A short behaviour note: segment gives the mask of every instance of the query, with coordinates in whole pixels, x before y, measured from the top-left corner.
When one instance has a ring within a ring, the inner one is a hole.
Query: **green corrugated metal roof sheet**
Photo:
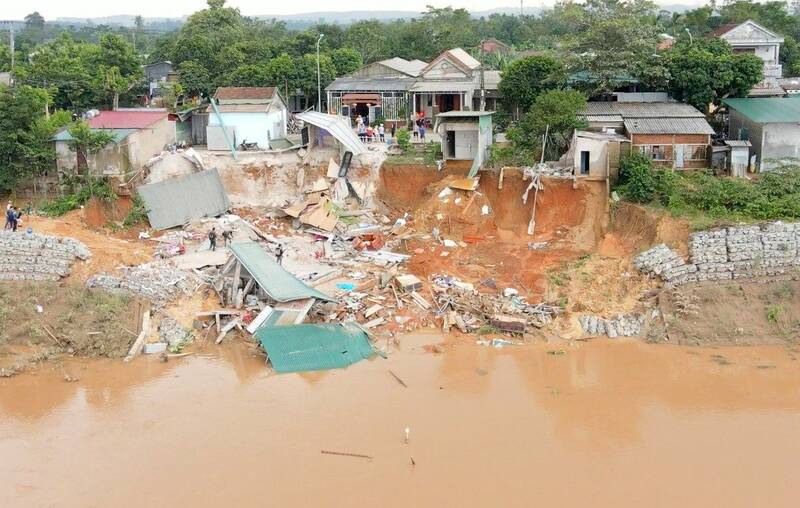
[[[355,324],[303,324],[291,326],[263,327],[256,332],[256,338],[267,353],[275,372],[296,372],[322,370],[345,367],[364,359],[368,358],[374,354],[366,333]]]
[[[142,185],[136,189],[144,202],[148,215],[148,220],[153,228],[159,230],[183,225],[191,221],[207,217],[219,216],[227,211],[231,205],[216,169],[212,169],[147,185]]]
[[[258,243],[252,242],[232,243],[229,248],[233,254],[254,278],[261,288],[273,299],[279,302],[285,302],[309,298],[314,298],[329,301],[335,301],[331,297],[308,286],[277,264],[264,250]]]
[[[800,101],[790,98],[736,98],[732,99],[724,99],[723,103],[734,109],[754,122],[763,123],[796,123],[800,122]]]
[[[110,132],[114,137],[114,142],[118,144],[122,142],[126,137],[135,132],[137,132],[137,129],[91,129],[94,131],[99,131]],[[68,141],[72,140],[72,137],[67,129],[63,129],[51,138],[52,141]]]

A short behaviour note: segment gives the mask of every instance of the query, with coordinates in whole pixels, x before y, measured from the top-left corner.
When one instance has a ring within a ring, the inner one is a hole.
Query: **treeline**
[[[192,14],[179,29],[158,35],[147,28],[140,17],[131,29],[84,25],[72,28],[48,23],[36,12],[26,17],[24,29],[17,32],[14,75],[17,88],[0,93],[0,116],[6,116],[0,135],[0,186],[8,188],[40,170],[46,150],[44,133],[52,130],[55,111],[82,112],[87,109],[134,105],[147,90],[141,65],[169,59],[177,70],[179,83],[166,91],[170,103],[212,94],[217,86],[277,85],[287,96],[300,92],[309,106],[316,102],[316,50],[319,42],[322,85],[367,63],[394,56],[428,61],[447,48],[461,47],[479,57],[479,42],[492,37],[511,46],[512,52],[485,56],[485,64],[504,71],[500,121],[516,120],[513,133],[526,158],[538,158],[541,117],[546,112],[573,111],[581,106],[579,94],[541,95],[574,90],[589,98],[636,82],[640,90],[667,90],[676,98],[701,108],[724,97],[743,96],[761,77],[761,61],[753,55],[734,54],[725,42],[706,36],[720,25],[752,19],[786,38],[780,56],[786,75],[800,75],[800,13],[783,1],[761,3],[739,0],[719,6],[709,5],[682,13],[661,11],[649,0],[589,0],[580,4],[565,0],[535,16],[494,15],[475,19],[464,9],[430,7],[413,20],[361,21],[346,25],[320,23],[303,31],[291,31],[283,21],[250,19],[221,0],[207,0],[208,7]],[[8,45],[0,41],[0,70],[10,69],[11,57]],[[672,49],[657,49],[667,34],[677,41]],[[566,131],[573,126],[563,118],[558,120]],[[549,149],[562,148],[556,142]]]

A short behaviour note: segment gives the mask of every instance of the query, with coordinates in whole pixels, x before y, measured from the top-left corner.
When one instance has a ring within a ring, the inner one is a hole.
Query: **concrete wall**
[[[125,169],[139,170],[147,161],[164,150],[166,145],[172,144],[176,142],[176,131],[175,122],[167,120],[166,118],[146,128],[138,131],[128,136],[121,144],[123,146],[127,145],[127,155],[128,161],[122,161],[123,165],[128,162],[131,166]]]
[[[268,113],[260,112],[220,113],[226,127],[233,127],[235,131],[235,142],[237,146],[245,140],[249,143],[256,142],[261,150],[266,150],[270,148],[269,140],[286,137],[286,111],[282,108]],[[208,126],[220,126],[219,119],[216,114],[210,114]]]
[[[578,176],[584,175],[581,171],[581,164],[582,152],[589,151],[589,172],[588,176],[597,177],[605,177],[609,141],[580,137],[575,137],[575,146],[573,162],[574,174]]]
[[[768,171],[774,167],[776,164],[769,159],[796,158],[800,157],[800,124],[796,123],[792,124],[788,123],[772,123],[763,126],[763,143],[761,155],[761,171]]]
[[[762,159],[762,144],[763,138],[762,125],[754,122],[736,110],[731,108],[729,116],[728,135],[729,139],[746,140],[751,141],[751,155],[756,155],[756,167],[760,168],[760,164]]]

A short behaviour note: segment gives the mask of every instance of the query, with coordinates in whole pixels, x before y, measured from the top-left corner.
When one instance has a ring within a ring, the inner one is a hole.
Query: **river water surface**
[[[797,507],[800,500],[800,351],[777,347],[700,349],[598,340],[566,347],[542,345],[496,348],[461,343],[434,354],[424,347],[437,337],[418,335],[404,339],[401,351],[341,370],[310,374],[273,375],[246,346],[228,347],[213,356],[190,356],[162,364],[149,357],[130,363],[84,360],[0,381],[0,507],[251,506],[442,506]],[[321,450],[367,455],[372,459],[324,454]],[[65,382],[64,371],[78,381]],[[405,381],[404,388],[388,371]],[[563,347],[565,354],[549,354]]]

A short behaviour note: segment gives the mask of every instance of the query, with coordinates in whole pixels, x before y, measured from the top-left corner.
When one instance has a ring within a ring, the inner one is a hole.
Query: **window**
[[[687,145],[686,150],[687,160],[706,160],[707,156],[707,145]]]
[[[639,150],[644,154],[648,155],[652,159],[661,161],[666,160],[665,150],[665,146],[661,145],[639,145]]]

